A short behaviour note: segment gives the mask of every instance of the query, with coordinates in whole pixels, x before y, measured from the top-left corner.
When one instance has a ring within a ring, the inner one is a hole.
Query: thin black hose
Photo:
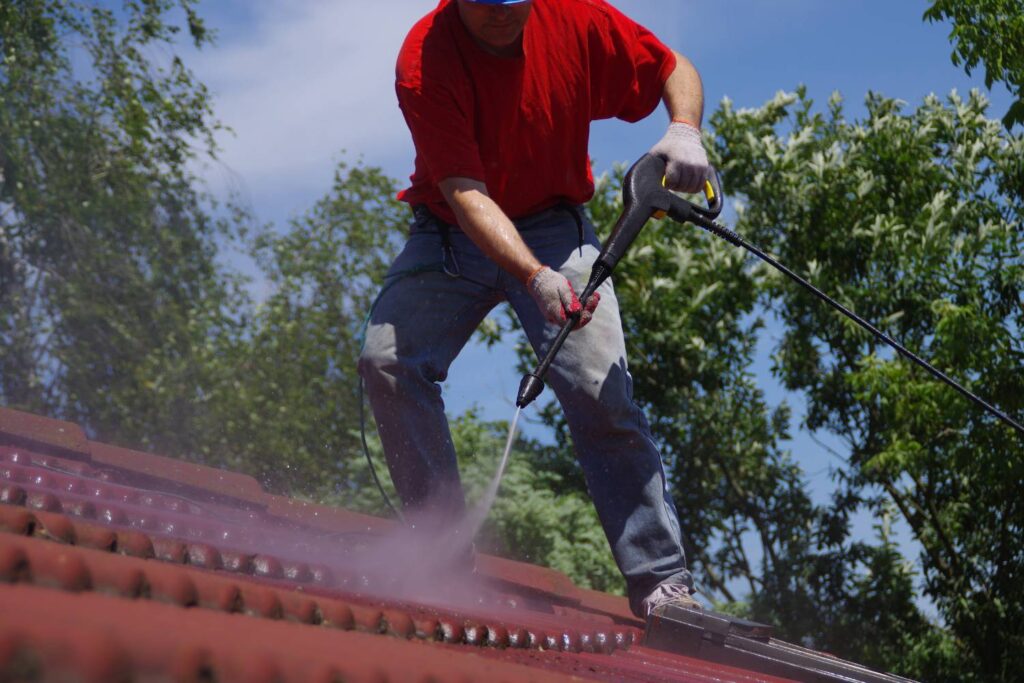
[[[364,348],[367,328],[378,303],[386,292],[393,286],[406,277],[431,272],[441,272],[450,277],[463,279],[485,287],[489,286],[467,277],[458,272],[458,265],[456,260],[456,272],[450,272],[447,266],[448,249],[442,249],[442,262],[435,264],[426,264],[391,274],[371,304],[361,325],[359,334],[360,342],[360,354]],[[381,495],[388,507],[402,523],[406,522],[404,516],[392,502],[381,482],[369,450],[366,437],[366,422],[364,402],[364,381],[361,375],[358,384],[358,396],[360,435],[363,453],[369,466],[371,475]],[[450,254],[454,259],[454,251]]]
[[[369,451],[366,436],[366,426],[364,404],[364,383],[361,376],[358,383],[358,394],[360,433],[362,448],[373,479],[382,497],[387,505],[398,519],[405,524],[405,518],[392,502],[380,480],[375,466]]]
[[[698,226],[738,247],[745,249],[784,274],[810,291],[816,296],[890,346],[902,355],[927,371],[934,377],[944,382],[975,403],[985,409],[1024,436],[1024,427],[1004,412],[982,399],[878,329],[869,322],[833,299],[760,249],[746,241],[733,231],[711,220],[694,215],[691,219]]]

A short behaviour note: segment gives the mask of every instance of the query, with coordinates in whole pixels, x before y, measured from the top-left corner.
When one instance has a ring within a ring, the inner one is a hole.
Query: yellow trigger
[[[657,210],[652,214],[654,218],[658,219],[662,219],[667,215],[666,211],[662,210]]]
[[[713,203],[715,198],[715,193],[712,185],[709,180],[705,180],[704,188],[704,192],[707,199],[709,203]]]

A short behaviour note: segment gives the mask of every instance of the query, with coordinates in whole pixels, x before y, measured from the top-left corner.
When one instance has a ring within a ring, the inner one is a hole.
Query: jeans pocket
[[[405,244],[385,275],[385,280],[415,271],[435,267],[439,270],[442,264],[442,243],[439,233],[422,230],[411,233]]]

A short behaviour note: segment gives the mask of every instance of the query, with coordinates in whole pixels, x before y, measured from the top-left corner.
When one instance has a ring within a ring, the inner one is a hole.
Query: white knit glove
[[[588,300],[586,306],[582,307],[577,295],[567,278],[547,266],[542,266],[531,275],[526,284],[529,292],[548,322],[559,325],[563,324],[571,314],[582,309],[579,321],[573,329],[579,329],[589,323],[601,297],[596,291]]]
[[[702,143],[700,130],[687,123],[674,121],[669,126],[663,138],[650,150],[650,154],[660,157],[666,161],[665,185],[668,189],[686,192],[699,192],[707,175],[708,159]]]

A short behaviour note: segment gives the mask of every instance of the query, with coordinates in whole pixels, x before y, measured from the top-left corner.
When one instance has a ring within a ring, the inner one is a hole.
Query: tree
[[[232,281],[220,273],[215,261],[217,229],[188,173],[187,163],[199,153],[212,153],[216,128],[207,93],[175,55],[159,65],[146,57],[154,46],[168,46],[184,27],[198,47],[210,39],[190,0],[128,3],[121,13],[71,2],[15,0],[0,5],[0,296],[0,399],[7,405],[75,420],[105,439],[154,446],[168,453],[190,450],[188,423],[202,408],[196,388],[204,363],[196,349],[204,349],[207,336],[231,320],[226,315]],[[185,27],[171,18],[176,8],[183,11]]]
[[[361,166],[349,168],[343,164],[336,170],[332,188],[306,215],[292,221],[283,233],[268,225],[254,231],[251,252],[270,290],[268,296],[246,315],[243,334],[226,335],[214,341],[221,380],[212,385],[202,453],[206,460],[254,474],[271,490],[317,497],[330,495],[339,487],[353,486],[349,463],[362,457],[359,450],[359,380],[354,369],[361,345],[363,323],[407,225],[408,208],[393,199],[397,184],[377,169]]]
[[[954,66],[963,65],[968,75],[980,64],[985,66],[985,86],[991,89],[994,83],[1004,83],[1016,98],[1002,120],[1008,129],[1017,123],[1024,123],[1024,0],[934,0],[923,17],[930,22],[949,20],[953,23],[949,38],[954,44],[952,59]]]
[[[870,93],[865,121],[846,121],[838,94],[830,99],[827,113],[817,113],[802,89],[795,94],[781,94],[759,109],[735,111],[728,101],[714,114],[715,151],[731,193],[740,199],[736,227],[795,271],[808,274],[812,282],[1013,415],[1024,413],[1024,340],[1019,332],[1024,324],[1024,234],[1021,229],[1024,180],[1024,141],[985,117],[987,102],[975,91],[965,100],[953,93],[945,104],[932,95],[917,109],[905,114],[903,103]],[[1024,518],[1019,493],[1024,483],[1024,448],[1019,435],[894,354],[880,342],[777,274],[769,274],[765,300],[786,327],[775,353],[776,372],[790,390],[803,391],[808,401],[807,429],[825,429],[847,442],[830,516],[835,520],[834,535],[820,537],[822,557],[846,558],[862,568],[833,587],[868,580],[890,598],[906,590],[904,578],[885,584],[884,574],[899,568],[881,548],[850,546],[848,518],[862,508],[880,517],[894,510],[909,525],[922,549],[918,560],[925,593],[935,602],[952,638],[921,627],[910,610],[903,620],[922,642],[941,644],[900,665],[929,680],[1013,680],[1022,666],[1024,542],[1019,532]],[[884,609],[889,616],[907,609],[905,596]],[[842,605],[869,605],[844,588]],[[877,561],[888,567],[879,577]]]

